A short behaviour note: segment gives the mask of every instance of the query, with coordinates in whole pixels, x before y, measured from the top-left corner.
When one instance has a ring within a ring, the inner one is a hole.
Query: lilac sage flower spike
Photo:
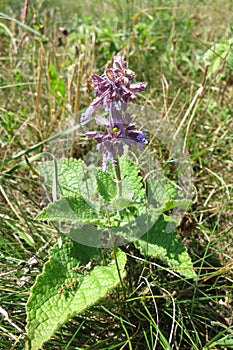
[[[122,56],[119,54],[113,58],[113,67],[106,69],[103,75],[99,76],[95,74],[92,77],[92,82],[96,86],[95,90],[96,98],[90,105],[82,116],[80,121],[85,121],[91,119],[93,112],[102,104],[107,113],[107,117],[101,117],[97,115],[95,118],[96,123],[102,126],[102,131],[91,131],[86,133],[86,137],[95,139],[98,143],[97,148],[99,150],[103,149],[103,169],[107,170],[109,160],[116,164],[117,163],[116,159],[122,155],[124,150],[124,144],[129,145],[136,142],[141,145],[145,145],[149,143],[148,138],[149,134],[144,130],[139,130],[136,124],[132,122],[132,118],[126,111],[128,102],[136,102],[136,93],[146,90],[147,82],[132,83],[132,81],[135,77],[135,73],[131,70],[127,68],[127,62],[123,60]]]

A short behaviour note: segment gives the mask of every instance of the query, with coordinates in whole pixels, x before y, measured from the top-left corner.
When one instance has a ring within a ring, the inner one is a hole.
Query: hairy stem
[[[122,186],[121,173],[119,164],[118,160],[115,160],[115,165],[114,163],[116,177],[117,189],[117,194],[119,198],[122,197]]]

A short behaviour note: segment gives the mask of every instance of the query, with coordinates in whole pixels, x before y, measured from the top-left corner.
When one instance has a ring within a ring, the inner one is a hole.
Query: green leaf
[[[162,175],[160,179],[154,180],[149,180],[147,183],[147,195],[149,204],[154,207],[157,212],[161,214],[166,212],[175,208],[180,208],[186,210],[190,206],[191,202],[189,199],[185,198],[185,193],[182,191],[179,192],[177,185],[172,181]]]
[[[208,76],[217,72],[220,68],[223,63],[223,61],[225,61],[228,67],[232,70],[233,70],[233,39],[229,39],[231,40],[221,42],[216,44],[213,46],[206,52],[204,56],[204,60],[210,64],[208,71]]]
[[[106,171],[104,171],[101,169],[100,168],[97,172],[96,177],[97,182],[98,190],[101,196],[107,201],[109,201],[116,196],[116,183],[111,173]]]
[[[56,70],[53,64],[50,62],[49,66],[50,88],[51,93],[56,96],[57,101],[61,104],[62,101],[64,101],[66,93],[66,90],[64,81],[60,78],[59,74]]]
[[[176,230],[171,232],[166,232],[167,222],[162,214],[157,221],[151,229],[136,242],[136,246],[142,251],[143,255],[149,255],[158,258],[166,263],[171,267],[177,272],[189,278],[194,278],[196,277],[191,260],[181,239]]]
[[[85,225],[80,228],[71,228],[68,234],[66,233],[71,240],[76,241],[89,246],[100,247],[107,247],[109,248],[126,244],[131,240],[135,240],[135,232],[126,226],[120,227],[115,226],[110,229],[106,228],[107,230],[96,227],[89,225]]]
[[[153,195],[153,200],[155,201],[157,205],[162,206],[163,206],[165,202],[172,200],[177,197],[177,188],[175,184],[167,178],[166,177],[162,175],[160,179],[156,180],[149,180],[147,183],[148,187],[147,191],[148,191],[150,196],[152,197]]]
[[[81,194],[80,186],[80,182],[82,178],[83,174],[83,161],[71,158],[69,159],[61,159],[54,161],[47,161],[41,162],[36,166],[41,176],[44,180],[44,184],[52,189],[54,180],[56,184],[57,194],[66,196],[79,195]]]
[[[97,212],[89,206],[86,202],[83,197],[79,196],[74,197],[64,197],[57,201],[48,205],[48,207],[43,209],[42,211],[37,217],[38,220],[47,221],[55,221],[74,224],[80,224],[85,223],[94,224],[98,222],[99,220]]]
[[[100,197],[97,192],[96,175],[96,169],[93,167],[89,167],[81,160],[72,159],[64,159],[49,161],[42,162],[37,165],[37,168],[44,180],[44,184],[48,187],[51,192],[56,188],[56,194],[58,198],[62,196],[78,196],[82,195],[86,202],[92,207],[100,209],[100,203],[99,199]]]
[[[143,182],[142,178],[139,174],[139,170],[138,165],[130,161],[126,157],[122,157],[120,160],[120,166],[122,182],[122,186],[123,198],[125,194],[126,198],[128,198],[129,194],[129,193],[133,192],[133,197],[132,199],[137,201],[141,203],[145,200],[145,189],[143,186]]]
[[[97,249],[70,242],[63,245],[60,250],[57,245],[50,251],[50,259],[44,266],[43,272],[37,279],[33,287],[26,307],[27,313],[27,324],[26,328],[27,334],[27,350],[38,350],[59,328],[63,324],[74,316],[88,308],[102,298],[112,289],[119,284],[120,280],[115,259],[109,262],[107,266],[95,266],[88,270],[85,268],[81,270],[81,265],[86,265],[89,261],[97,256]],[[121,277],[124,277],[124,269],[126,262],[126,254],[119,249],[116,253],[116,257]],[[76,269],[76,271],[73,269],[80,267],[80,271]]]
[[[135,203],[132,201],[126,198],[120,197],[121,198],[117,198],[112,201],[111,204],[110,208],[114,210],[118,210],[120,211],[131,206],[135,207]]]

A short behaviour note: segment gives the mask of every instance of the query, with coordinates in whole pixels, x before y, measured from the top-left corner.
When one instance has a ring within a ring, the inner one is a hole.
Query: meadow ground
[[[131,246],[126,248],[128,255],[127,275],[125,283],[129,301],[123,305],[120,287],[100,303],[67,323],[44,345],[42,349],[196,349],[233,349],[233,226],[232,185],[233,163],[232,155],[233,121],[233,11],[231,0],[167,1],[127,0],[115,1],[52,1],[29,1],[25,11],[25,1],[0,0],[0,127],[1,132],[0,149],[0,223],[0,280],[0,349],[25,349],[25,306],[30,290],[48,257],[48,250],[56,240],[56,233],[53,226],[35,220],[43,205],[38,174],[31,160],[45,150],[46,141],[70,115],[79,116],[79,112],[87,107],[93,97],[92,73],[100,74],[116,53],[121,52],[129,62],[131,68],[136,72],[138,81],[148,81],[148,89],[139,99],[139,103],[152,106],[166,121],[174,124],[184,138],[194,172],[194,191],[193,200],[180,229],[180,235],[191,257],[198,277],[195,281],[175,275],[158,260],[139,261],[133,258],[136,253]],[[209,48],[210,64],[207,68],[205,55]],[[138,289],[143,278],[145,287]],[[129,298],[136,289],[137,297]],[[80,157],[80,145],[77,143],[77,152]],[[154,304],[153,295],[159,296]],[[163,153],[157,156],[163,158]]]

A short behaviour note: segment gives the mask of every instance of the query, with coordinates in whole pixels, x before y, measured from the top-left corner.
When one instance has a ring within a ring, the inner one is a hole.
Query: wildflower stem
[[[120,170],[119,161],[117,160],[115,160],[115,166],[114,164],[115,168],[116,179],[117,189],[117,193],[119,198],[122,197],[122,185],[121,174]]]

